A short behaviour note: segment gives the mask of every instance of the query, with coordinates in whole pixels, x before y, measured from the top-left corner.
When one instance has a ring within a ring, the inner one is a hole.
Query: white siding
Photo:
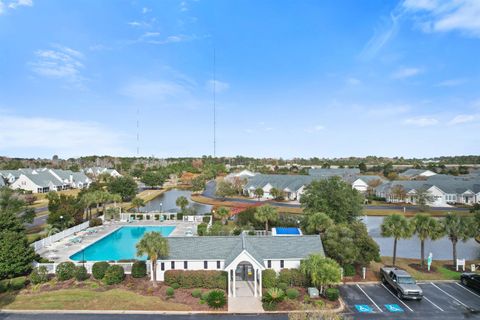
[[[157,281],[164,281],[164,272],[170,270],[172,270],[171,266],[171,262],[174,261],[175,263],[175,270],[218,270],[223,271],[225,266],[223,260],[220,260],[220,269],[217,269],[217,260],[159,260],[157,263]],[[208,269],[204,269],[204,261],[208,261]],[[164,263],[165,267],[164,271],[161,271],[161,263]],[[187,269],[184,269],[184,261],[187,261]]]

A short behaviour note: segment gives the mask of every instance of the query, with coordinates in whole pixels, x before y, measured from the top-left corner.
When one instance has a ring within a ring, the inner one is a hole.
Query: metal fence
[[[57,268],[60,263],[40,263],[34,262],[33,265],[35,267],[44,267],[46,268],[48,273],[51,274],[55,274]],[[133,263],[134,262],[111,262],[110,265],[119,265],[123,267],[125,274],[131,274]],[[77,266],[84,266],[89,274],[91,274],[94,263],[95,262],[84,262],[86,263],[79,262],[75,262],[73,263]],[[147,269],[147,273],[150,274],[151,268],[151,264],[152,263],[148,262],[146,263]]]
[[[43,248],[72,235],[78,232],[86,229],[90,226],[88,221],[68,229],[62,231],[53,235],[37,241],[32,244],[34,248],[35,252],[37,252]]]

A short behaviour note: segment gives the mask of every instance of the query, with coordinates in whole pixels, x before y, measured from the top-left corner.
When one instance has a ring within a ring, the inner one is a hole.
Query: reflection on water
[[[383,221],[383,217],[370,217],[366,216],[362,218],[366,224],[369,233],[375,241],[379,244],[382,257],[383,256],[392,256],[393,252],[393,238],[385,238],[381,236],[381,229],[380,227]],[[452,245],[450,241],[447,237],[445,237],[435,241],[427,240],[425,242],[425,254],[432,252],[434,259],[445,260],[452,259]],[[413,236],[412,238],[399,240],[397,244],[397,256],[405,258],[420,258],[420,241],[417,236]],[[480,244],[473,239],[466,242],[458,242],[457,247],[457,255],[459,259],[478,259],[480,256]]]
[[[194,202],[190,199],[191,191],[173,189],[164,193],[158,197],[147,203],[146,206],[141,209],[141,211],[152,211],[175,212],[179,212],[180,208],[176,206],[175,202],[178,197],[183,196],[187,198],[189,202],[188,208],[194,210],[197,215],[201,215],[211,212],[212,206],[198,203]]]

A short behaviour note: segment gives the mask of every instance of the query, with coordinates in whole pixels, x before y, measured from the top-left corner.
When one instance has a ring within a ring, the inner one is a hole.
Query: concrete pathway
[[[264,313],[260,297],[253,297],[253,288],[250,282],[242,281],[236,281],[236,297],[228,297],[228,312],[235,313]]]

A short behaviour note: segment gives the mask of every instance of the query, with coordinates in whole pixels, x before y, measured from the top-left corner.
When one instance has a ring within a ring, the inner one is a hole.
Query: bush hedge
[[[165,272],[164,279],[165,284],[171,286],[175,283],[184,288],[196,288],[217,289],[221,289],[226,290],[227,286],[227,272],[222,271],[204,270],[185,270],[187,271],[179,270],[169,270]]]
[[[89,227],[92,227],[101,226],[103,223],[102,219],[98,218],[94,218],[89,221]]]
[[[343,272],[344,276],[348,277],[355,276],[356,272],[355,267],[353,265],[347,264],[343,266]]]
[[[89,277],[89,275],[86,268],[83,266],[77,266],[75,272],[75,279],[78,281],[84,281],[88,279]]]
[[[191,297],[197,298],[201,298],[202,294],[202,293],[200,289],[194,289],[191,294],[193,296]]]
[[[168,287],[166,290],[166,295],[170,297],[173,297],[174,295],[174,289],[172,287]]]
[[[208,226],[206,223],[200,223],[197,227],[197,234],[200,236],[205,236],[207,234],[207,230]]]
[[[279,282],[278,284],[278,288],[282,289],[283,291],[288,290],[286,289],[290,286],[288,284],[283,282]]]
[[[338,300],[339,296],[339,290],[336,288],[328,288],[327,290],[326,288],[325,294],[326,298],[331,301],[335,301]]]
[[[206,301],[209,307],[213,308],[214,309],[218,309],[224,307],[226,303],[226,299],[225,294],[223,291],[218,290],[214,290],[210,292],[209,293],[206,300]]]
[[[20,277],[18,277],[16,278],[10,279],[8,288],[11,290],[20,290],[24,288],[26,284],[27,278],[24,276]]]
[[[122,266],[118,265],[111,265],[107,269],[103,278],[103,282],[108,285],[112,285],[121,283],[124,280],[125,276],[124,270]]]
[[[75,274],[76,267],[74,263],[72,262],[62,262],[57,266],[56,271],[56,275],[58,280],[61,281],[65,281],[74,278]]]
[[[262,271],[262,284],[264,288],[271,288],[276,287],[277,283],[277,275],[275,271],[271,269],[267,269]]]
[[[8,291],[9,287],[9,280],[1,280],[0,283],[0,293],[4,293],[4,292]]]
[[[305,287],[308,283],[306,282],[308,282],[306,278],[299,269],[282,269],[279,273],[278,277],[278,281],[282,283],[286,283],[290,286]]]
[[[177,283],[172,283],[171,286],[174,290],[175,288],[175,290],[180,288],[180,285]]]
[[[146,262],[144,261],[135,261],[132,266],[132,269],[131,274],[133,278],[143,278],[147,275],[147,271]]]
[[[108,269],[110,265],[106,262],[97,262],[93,264],[92,269],[92,274],[94,278],[98,280],[102,280],[104,278],[106,270]]]
[[[286,290],[286,295],[289,299],[293,300],[298,298],[300,294],[298,290],[293,288],[290,288]]]
[[[45,266],[41,266],[39,267],[34,269],[30,275],[30,282],[35,285],[37,284],[44,283],[48,281],[48,271],[46,267]]]

